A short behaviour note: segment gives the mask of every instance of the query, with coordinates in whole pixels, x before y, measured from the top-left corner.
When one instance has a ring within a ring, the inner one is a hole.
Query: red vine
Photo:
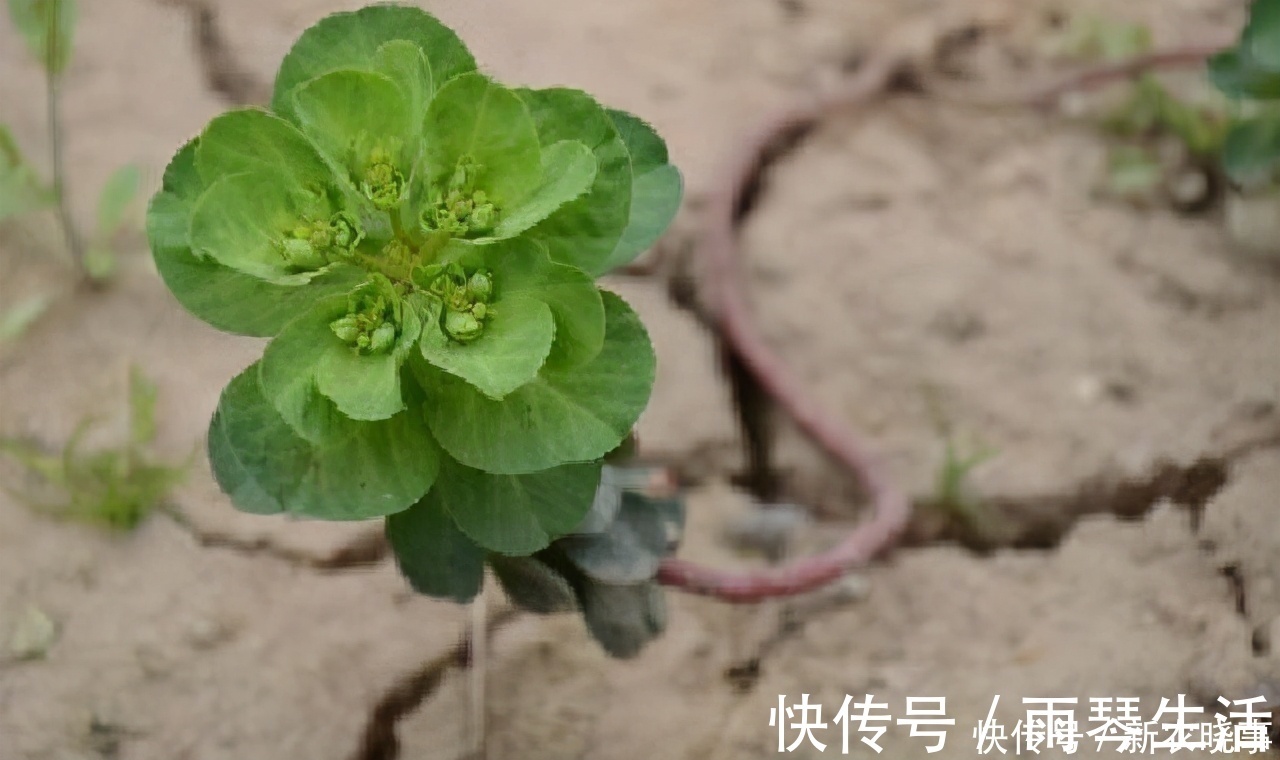
[[[712,597],[731,603],[748,603],[809,592],[841,578],[848,571],[864,565],[891,546],[906,527],[912,507],[867,443],[816,402],[754,327],[747,303],[738,258],[739,211],[768,159],[771,150],[790,135],[812,126],[831,110],[864,105],[880,94],[908,64],[906,57],[884,54],[871,57],[838,92],[787,107],[766,121],[738,152],[722,185],[709,199],[704,232],[697,251],[702,259],[711,316],[721,338],[754,375],[757,382],[816,444],[824,449],[860,480],[872,503],[872,514],[832,549],[774,568],[750,572],[721,570],[678,558],[666,558],[657,573],[657,582],[689,593]],[[1070,91],[1089,89],[1155,69],[1199,65],[1220,46],[1190,46],[1141,56],[1076,72],[1057,82],[1012,96],[971,100],[969,104],[1044,107]]]

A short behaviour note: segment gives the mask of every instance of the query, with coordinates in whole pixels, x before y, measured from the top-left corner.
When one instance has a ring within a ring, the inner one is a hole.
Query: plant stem
[[[470,615],[471,619],[468,631],[471,662],[469,695],[470,699],[468,727],[468,760],[485,760],[487,755],[486,738],[486,710],[487,638],[487,592],[483,587],[470,606]]]
[[[867,444],[812,397],[753,325],[738,260],[738,228],[750,200],[752,189],[763,171],[771,151],[781,138],[809,128],[834,108],[863,105],[882,92],[907,62],[901,54],[883,53],[869,59],[840,91],[821,98],[807,98],[782,110],[749,137],[744,147],[738,152],[721,187],[711,196],[706,213],[706,229],[699,251],[704,262],[709,304],[721,340],[808,436],[859,478],[874,504],[874,515],[830,551],[753,574],[723,571],[670,557],[660,565],[657,580],[661,584],[735,603],[752,603],[773,597],[796,595],[831,583],[891,545],[905,527],[910,514],[910,503]]]
[[[666,586],[732,603],[756,603],[770,598],[802,594],[834,581],[889,548],[906,527],[912,506],[868,444],[815,401],[756,328],[750,314],[738,258],[738,229],[751,206],[753,189],[766,168],[773,149],[789,137],[805,132],[832,111],[865,105],[884,92],[896,75],[910,69],[911,54],[887,49],[871,56],[840,89],[822,96],[802,98],[767,118],[736,153],[728,172],[707,205],[705,233],[699,245],[708,290],[707,299],[719,338],[807,436],[859,479],[873,504],[873,514],[831,550],[767,570],[743,573],[716,569],[673,557],[662,561],[656,580]],[[1224,45],[1210,44],[1159,51],[1125,61],[1087,69],[1052,83],[1010,95],[941,99],[982,106],[1041,107],[1074,90],[1087,89],[1154,69],[1198,65]]]
[[[84,262],[84,244],[79,235],[67,198],[67,174],[63,153],[63,122],[61,122],[61,112],[59,92],[59,75],[45,70],[45,95],[49,109],[49,126],[50,148],[54,165],[54,199],[58,204],[58,220],[63,230],[63,237],[72,261],[87,279],[88,271]]]

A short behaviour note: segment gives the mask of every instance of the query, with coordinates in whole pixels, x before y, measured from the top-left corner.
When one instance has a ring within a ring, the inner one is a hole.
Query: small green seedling
[[[998,455],[998,450],[979,444],[973,446],[971,452],[966,454],[961,453],[963,447],[957,442],[955,436],[950,434],[945,437],[943,459],[938,472],[933,503],[942,509],[961,518],[967,522],[978,522],[984,507],[981,498],[974,495],[967,480],[974,469]]]
[[[1151,73],[1138,78],[1128,99],[1104,117],[1102,126],[1118,141],[1109,148],[1107,163],[1106,192],[1110,196],[1142,204],[1152,202],[1162,195],[1180,209],[1195,210],[1207,207],[1212,198],[1218,172],[1218,157],[1230,124],[1224,103],[1214,102],[1197,103],[1176,95]]]
[[[92,282],[104,282],[116,269],[115,238],[123,227],[127,210],[139,191],[140,175],[136,166],[125,166],[115,172],[104,186],[98,201],[97,226],[87,244],[74,223],[70,210],[63,157],[63,135],[60,104],[60,82],[72,55],[77,9],[76,0],[9,0],[10,18],[32,54],[44,67],[48,111],[47,124],[52,156],[52,182],[44,184],[20,151],[9,130],[0,124],[0,222],[15,216],[50,207],[56,208],[68,252],[75,263]]]
[[[245,107],[216,117],[173,158],[148,212],[148,235],[159,271],[176,297],[192,313],[227,332],[272,338],[262,358],[229,383],[211,424],[207,445],[215,477],[238,509],[335,520],[383,519],[402,571],[421,592],[466,602],[479,592],[487,562],[515,601],[543,611],[562,608],[545,594],[568,589],[594,632],[614,653],[629,654],[659,626],[654,554],[671,546],[671,507],[618,485],[603,460],[623,444],[648,401],[656,367],[654,353],[638,316],[620,297],[597,288],[593,278],[631,261],[665,231],[679,204],[683,185],[660,137],[644,122],[571,89],[512,89],[477,71],[471,54],[453,32],[416,7],[380,5],[327,17],[303,33],[280,65],[269,110]],[[606,572],[567,547],[604,542],[625,562],[627,572]],[[641,634],[613,636],[621,619]]]
[[[60,518],[91,523],[112,529],[131,530],[162,504],[166,496],[184,477],[189,466],[160,464],[154,460],[150,450],[156,432],[154,412],[157,389],[135,369],[130,376],[129,405],[129,429],[126,440],[117,446],[84,452],[81,443],[93,420],[83,421],[59,454],[49,454],[37,445],[21,440],[0,438],[0,453],[21,463],[40,483],[39,487],[25,492],[10,491],[14,497],[38,510]]]
[[[1065,29],[1053,38],[1049,46],[1052,53],[1064,57],[1108,61],[1121,61],[1149,51],[1152,45],[1152,35],[1148,26],[1089,13],[1077,13],[1067,19]]]
[[[1101,127],[1115,140],[1108,148],[1105,175],[1099,189],[1106,196],[1145,206],[1164,201],[1183,211],[1202,211],[1212,206],[1220,190],[1218,157],[1230,123],[1225,102],[1214,92],[1209,96],[1176,94],[1152,73],[1139,75],[1125,98],[1101,117]],[[1074,59],[1116,63],[1130,61],[1152,52],[1153,38],[1150,29],[1144,25],[1087,14],[1072,16],[1065,31],[1056,38],[1055,52]]]
[[[41,182],[36,172],[21,152],[10,130],[0,123],[0,221],[52,206],[56,201],[52,188]]]
[[[986,509],[982,499],[974,493],[969,483],[969,477],[974,469],[998,455],[998,450],[975,440],[962,444],[935,388],[925,387],[925,398],[929,414],[939,437],[943,444],[943,458],[937,472],[934,494],[930,503],[933,507],[957,519],[969,527],[980,528],[987,520]]]
[[[36,294],[20,301],[15,305],[0,312],[0,346],[19,338],[45,313],[51,304],[51,297],[46,294]]]

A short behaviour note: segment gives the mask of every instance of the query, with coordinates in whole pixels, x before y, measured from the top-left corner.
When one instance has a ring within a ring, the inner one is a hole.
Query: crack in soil
[[[268,556],[295,566],[324,571],[335,571],[364,568],[379,563],[388,555],[390,547],[382,530],[369,530],[329,553],[319,555],[293,548],[280,546],[267,537],[246,538],[223,532],[204,529],[199,526],[177,507],[168,506],[161,510],[202,548],[228,550],[247,557]]]
[[[1164,500],[1188,509],[1191,529],[1197,532],[1209,501],[1229,483],[1231,465],[1256,451],[1280,445],[1279,431],[1216,454],[1207,454],[1188,464],[1160,461],[1143,477],[1130,479],[1101,474],[1066,492],[1032,497],[994,496],[982,500],[980,513],[966,516],[933,501],[918,501],[904,540],[912,548],[953,541],[983,555],[1000,548],[1054,550],[1081,518],[1094,514],[1111,514],[1127,519],[1140,520]],[[770,420],[774,403],[729,348],[699,299],[688,273],[689,256],[681,255],[665,274],[670,300],[679,308],[692,312],[720,345],[720,360],[743,434],[745,470],[729,478],[763,501],[775,501],[782,487],[772,463],[773,434]],[[396,725],[431,697],[451,670],[469,668],[468,632],[454,649],[425,661],[390,687],[372,708],[353,760],[394,760],[400,756]],[[204,0],[157,0],[190,13],[195,54],[209,89],[231,105],[268,103],[270,86],[240,64],[223,34],[216,11]],[[384,560],[390,551],[382,531],[371,531],[325,556],[279,546],[267,538],[248,539],[202,529],[173,507],[164,511],[203,548],[230,550],[248,556],[269,556],[298,566],[328,571],[368,566]],[[764,657],[833,605],[824,603],[791,610],[754,656],[730,668],[726,674],[740,691],[749,691],[760,678]],[[795,148],[816,125],[802,124],[772,146],[734,212],[738,223],[759,203],[769,166]],[[1243,616],[1248,608],[1244,580],[1237,565],[1225,565],[1219,570],[1229,583],[1237,612]],[[489,637],[516,617],[519,611],[509,607],[491,617],[485,633]],[[1256,655],[1270,652],[1270,638],[1255,630],[1251,646]],[[894,84],[901,90],[910,80],[901,76]],[[694,246],[681,246],[683,254]]]
[[[207,87],[230,105],[264,105],[269,102],[272,88],[270,82],[265,82],[240,62],[222,31],[217,13],[207,0],[156,0],[162,5],[183,10],[189,14],[192,26],[192,39],[195,54]]]
[[[396,760],[400,755],[400,745],[396,730],[399,722],[411,714],[435,693],[452,670],[468,669],[472,663],[470,642],[473,631],[469,626],[464,631],[457,644],[449,651],[427,660],[392,685],[371,709],[357,749],[350,756],[350,760]],[[518,608],[505,607],[490,615],[485,628],[485,636],[491,638],[501,629],[520,617],[522,613]]]

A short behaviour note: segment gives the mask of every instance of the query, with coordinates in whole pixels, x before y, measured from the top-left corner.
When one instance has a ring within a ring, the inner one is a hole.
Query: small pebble
[[[33,605],[28,605],[19,616],[11,632],[9,642],[9,651],[12,657],[18,660],[28,660],[43,659],[58,637],[58,626],[45,612]]]

